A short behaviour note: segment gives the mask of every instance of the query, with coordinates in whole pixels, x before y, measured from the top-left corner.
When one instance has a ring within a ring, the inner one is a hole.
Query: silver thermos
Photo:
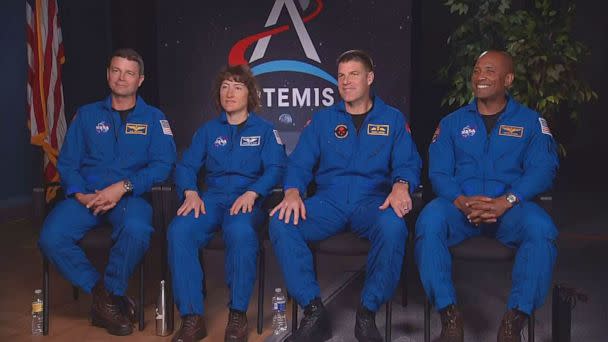
[[[167,313],[166,300],[165,281],[161,279],[160,286],[160,291],[157,303],[156,310],[156,335],[161,336],[167,336],[171,333],[168,328]]]

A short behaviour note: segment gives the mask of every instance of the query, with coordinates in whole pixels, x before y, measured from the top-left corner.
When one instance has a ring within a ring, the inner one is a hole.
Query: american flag
[[[65,60],[60,26],[58,18],[58,11],[57,0],[26,0],[28,67],[27,106],[31,136],[31,143],[40,146],[44,152],[43,175],[46,182],[59,182],[59,175],[56,168],[58,154],[64,139],[66,131],[66,125],[61,74],[61,67]],[[50,188],[47,192],[47,201],[55,196],[56,188]]]

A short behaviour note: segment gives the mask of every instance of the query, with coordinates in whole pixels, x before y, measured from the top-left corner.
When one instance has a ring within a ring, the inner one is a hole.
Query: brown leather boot
[[[512,309],[507,311],[503,317],[498,331],[497,342],[521,342],[521,331],[527,320],[528,316],[524,313],[518,310]]]
[[[100,281],[93,289],[93,302],[91,310],[91,319],[92,325],[105,328],[109,334],[121,336],[130,335],[133,331],[132,324],[127,316],[122,311],[117,299],[106,290]]]
[[[442,329],[440,337],[440,341],[445,342],[464,342],[464,324],[462,315],[458,309],[455,305],[450,305],[442,310],[440,312],[441,321],[442,325]]]
[[[177,332],[172,338],[172,342],[191,342],[198,341],[206,337],[207,333],[205,323],[203,317],[199,315],[186,315],[181,317],[181,324],[180,328]]]
[[[230,309],[229,316],[225,332],[224,342],[246,342],[248,335],[247,336],[248,324],[246,314],[247,313],[236,310]]]

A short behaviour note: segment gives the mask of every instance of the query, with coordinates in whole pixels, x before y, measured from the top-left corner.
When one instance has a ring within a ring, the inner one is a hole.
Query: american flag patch
[[[552,134],[550,130],[547,122],[546,119],[542,118],[539,118],[539,120],[541,128],[541,132],[544,134],[552,136]]]
[[[164,134],[166,135],[170,135],[172,136],[173,134],[169,124],[167,120],[160,120],[160,123]]]

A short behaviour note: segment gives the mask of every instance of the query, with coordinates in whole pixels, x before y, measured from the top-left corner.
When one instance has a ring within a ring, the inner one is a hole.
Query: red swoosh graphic
[[[245,52],[252,44],[265,37],[277,34],[286,31],[290,28],[290,25],[284,25],[262,32],[246,37],[238,41],[230,50],[228,61],[230,66],[249,64],[245,58]],[[303,18],[303,22],[306,23],[316,17],[323,10],[323,4],[322,0],[316,0],[317,6],[314,12]]]

